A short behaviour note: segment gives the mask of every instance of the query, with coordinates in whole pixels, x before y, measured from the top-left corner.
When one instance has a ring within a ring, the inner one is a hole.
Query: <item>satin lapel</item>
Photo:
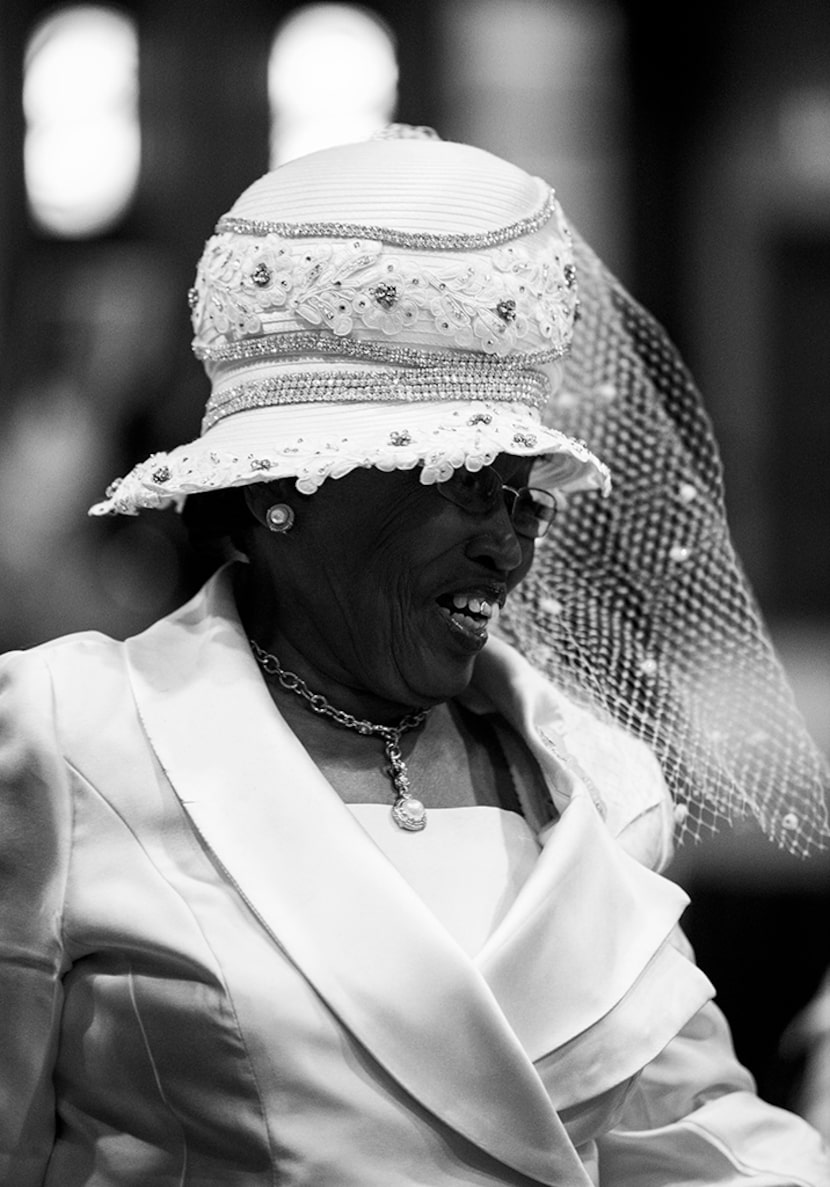
[[[540,1183],[586,1185],[590,1182],[536,1073],[482,977],[358,825],[275,710],[237,620],[227,569],[184,609],[127,643],[132,682],[142,721],[166,775],[207,847],[267,930],[345,1025],[406,1090],[439,1118],[494,1157]]]
[[[478,956],[477,963],[494,992],[511,1025],[532,1059],[538,1060],[586,1035],[602,1021],[605,1044],[598,1061],[595,1043],[584,1043],[584,1066],[575,1048],[568,1055],[569,1083],[576,1097],[557,1092],[557,1105],[573,1104],[591,1089],[600,1092],[618,1082],[616,1048],[625,1052],[625,1075],[630,1075],[653,1057],[712,995],[711,984],[689,960],[665,958],[664,948],[689,899],[678,886],[649,871],[622,851],[609,835],[586,792],[577,790],[558,823],[548,831],[541,857],[510,910]],[[664,989],[666,969],[670,964],[670,991],[655,1001],[652,971],[659,965]],[[612,1026],[607,1020],[625,998],[629,1001]],[[636,996],[642,996],[643,1013],[637,1018]]]
[[[494,639],[477,664],[473,693],[504,714],[523,735],[543,771],[561,819],[545,832],[541,856],[512,906],[475,960],[530,1057],[553,1066],[552,1054],[561,1051],[563,1076],[552,1095],[559,1108],[612,1086],[647,1063],[713,994],[711,984],[695,965],[669,950],[668,940],[689,901],[680,887],[648,869],[617,844],[601,816],[600,789],[581,783],[556,740],[562,717],[559,700],[549,684],[507,645]]]

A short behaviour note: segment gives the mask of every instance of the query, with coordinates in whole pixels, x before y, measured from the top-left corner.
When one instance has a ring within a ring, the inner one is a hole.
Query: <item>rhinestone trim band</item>
[[[193,354],[201,361],[239,361],[264,357],[296,355],[309,355],[336,356],[417,368],[432,368],[451,359],[460,366],[488,366],[489,359],[481,362],[477,356],[469,357],[461,353],[392,345],[370,341],[362,341],[328,332],[295,331],[284,333],[275,333],[252,339],[228,343],[220,346],[207,346],[194,339]],[[514,356],[500,356],[499,365],[506,369],[514,370],[547,363],[560,359],[567,353],[563,347],[558,347]]]
[[[361,371],[333,373],[303,372],[240,384],[210,396],[201,428],[202,435],[221,420],[238,412],[259,408],[293,404],[395,402],[404,407],[408,403],[465,401],[476,400],[505,403],[520,403],[541,410],[549,396],[549,384],[546,376],[533,372],[512,372],[508,375],[497,369],[435,368],[428,372],[409,370],[374,375]],[[475,392],[470,391],[474,382]]]
[[[291,239],[315,238],[370,239],[396,246],[418,250],[437,251],[458,249],[471,250],[498,246],[539,230],[551,217],[555,208],[555,194],[549,188],[544,203],[536,213],[507,226],[486,232],[474,233],[452,232],[439,233],[423,232],[408,232],[393,228],[357,223],[321,222],[299,223],[280,221],[244,219],[228,214],[220,219],[215,228],[217,234],[228,232],[244,235],[261,236],[272,234]]]

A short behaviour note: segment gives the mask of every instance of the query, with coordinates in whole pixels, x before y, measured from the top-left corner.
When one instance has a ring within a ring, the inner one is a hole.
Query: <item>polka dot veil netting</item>
[[[752,817],[774,843],[803,857],[829,845],[827,797],[830,767],[808,734],[730,540],[724,506],[722,470],[709,422],[692,379],[666,333],[626,292],[579,237],[575,236],[581,315],[565,370],[565,382],[546,415],[556,427],[584,441],[611,469],[613,489],[608,500],[590,494],[573,496],[538,550],[533,570],[508,602],[498,629],[572,697],[619,723],[654,749],[674,798],[677,840],[697,839],[725,824]]]

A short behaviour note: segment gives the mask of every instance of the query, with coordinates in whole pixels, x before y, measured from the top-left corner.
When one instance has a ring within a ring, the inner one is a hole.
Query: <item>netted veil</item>
[[[801,857],[827,846],[829,836],[827,806],[830,766],[809,737],[730,540],[725,514],[721,465],[709,422],[692,379],[663,328],[636,303],[578,235],[574,235],[581,313],[560,394],[550,408],[550,422],[583,441],[610,466],[614,487],[609,499],[574,495],[539,549],[532,572],[510,599],[500,622],[500,631],[567,692],[648,742],[657,754],[675,801],[678,840],[700,836],[726,822],[753,816],[770,839]]]

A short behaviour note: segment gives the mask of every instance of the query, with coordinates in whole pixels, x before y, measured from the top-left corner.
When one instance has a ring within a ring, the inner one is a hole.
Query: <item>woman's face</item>
[[[516,534],[502,499],[490,512],[473,514],[440,495],[434,486],[420,484],[418,472],[360,469],[341,479],[327,481],[313,496],[287,495],[297,514],[291,532],[263,540],[274,599],[272,622],[268,624],[274,649],[286,665],[292,653],[303,658],[305,678],[315,691],[339,693],[342,708],[344,693],[362,694],[362,704],[377,702],[377,712],[440,702],[461,692],[469,683],[475,657],[487,640],[487,607],[502,606],[508,593],[527,572],[533,557],[533,541]],[[513,488],[526,484],[532,460],[501,455],[493,465],[502,481]]]

